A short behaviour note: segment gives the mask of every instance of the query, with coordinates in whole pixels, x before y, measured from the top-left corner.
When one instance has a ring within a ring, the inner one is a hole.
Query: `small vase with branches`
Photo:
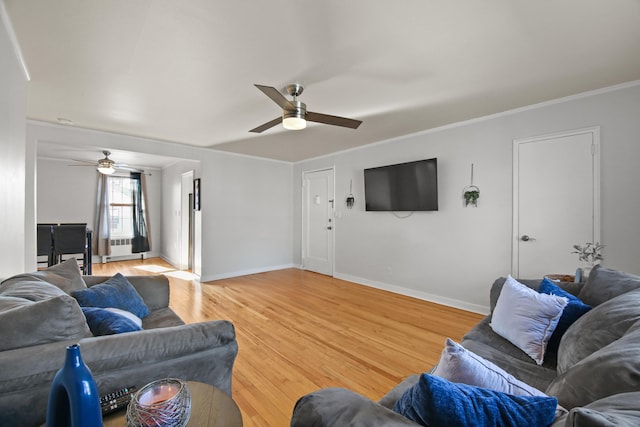
[[[584,270],[585,276],[588,276],[593,267],[598,264],[604,259],[602,253],[604,246],[597,242],[588,242],[583,245],[573,245],[574,251],[571,252],[578,255],[579,261],[585,262],[589,265]]]

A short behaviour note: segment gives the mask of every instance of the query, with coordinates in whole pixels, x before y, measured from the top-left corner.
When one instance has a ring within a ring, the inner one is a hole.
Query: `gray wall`
[[[302,172],[335,165],[337,205],[335,231],[335,273],[337,277],[480,312],[487,312],[489,286],[496,277],[509,274],[511,269],[512,181],[512,143],[514,139],[600,125],[602,153],[601,164],[602,242],[606,245],[604,265],[640,275],[640,229],[637,218],[640,211],[640,193],[637,188],[640,178],[640,83],[634,83],[613,89],[458,124],[296,164],[293,182],[300,182]],[[390,213],[364,212],[363,168],[433,157],[439,158],[439,212],[417,212],[404,220]],[[469,184],[471,163],[475,164],[474,183],[482,190],[478,208],[463,208],[461,196],[463,188]],[[295,192],[295,263],[300,264],[301,194]],[[353,210],[346,210],[343,200],[349,191],[350,179],[357,202]],[[554,173],[541,164],[540,173]]]
[[[26,260],[26,247],[35,247],[35,227],[29,232],[33,219],[30,222],[26,216],[30,214],[26,209],[25,190],[30,181],[26,179],[27,170],[32,168],[26,162],[25,126],[27,90],[27,83],[10,38],[4,19],[0,19],[0,181],[2,190],[0,192],[0,233],[3,243],[0,247],[0,280],[16,273],[24,271]],[[0,4],[0,18],[4,18],[4,4]],[[26,240],[33,240],[29,245]]]

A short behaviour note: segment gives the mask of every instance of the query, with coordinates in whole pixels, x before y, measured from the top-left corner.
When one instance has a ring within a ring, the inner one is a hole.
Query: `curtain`
[[[94,239],[95,254],[99,256],[107,256],[111,254],[109,212],[110,205],[109,204],[108,177],[107,175],[97,172],[99,176],[98,181],[97,203]]]
[[[146,203],[146,193],[145,189],[146,185],[144,175],[138,172],[131,172],[130,176],[132,181],[133,228],[132,253],[150,252],[150,244],[149,231],[147,226],[148,220],[145,207]]]

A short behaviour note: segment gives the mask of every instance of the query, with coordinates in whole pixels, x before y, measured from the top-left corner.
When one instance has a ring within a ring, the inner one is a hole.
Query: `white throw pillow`
[[[142,327],[142,322],[141,318],[140,318],[134,314],[128,311],[117,308],[110,307],[104,309],[113,312],[119,314],[129,319],[135,323],[138,327]]]
[[[553,295],[541,294],[508,276],[498,298],[492,317],[490,325],[494,332],[506,339],[530,356],[538,365],[542,365],[547,344],[556,327],[564,309],[568,302],[567,298]]]
[[[486,388],[495,391],[521,396],[547,396],[543,392],[519,380],[493,363],[466,349],[461,345],[447,338],[439,361],[432,374],[453,382]]]

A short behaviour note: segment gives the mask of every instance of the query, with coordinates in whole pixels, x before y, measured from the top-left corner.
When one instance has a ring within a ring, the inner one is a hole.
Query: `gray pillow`
[[[0,351],[8,350],[59,341],[74,340],[92,336],[77,301],[68,295],[64,294],[35,302],[15,297],[0,297]]]
[[[83,279],[76,259],[72,258],[61,263],[40,271],[22,274],[11,277],[2,282],[1,287],[17,281],[22,281],[30,279],[38,279],[53,284],[68,294],[75,290],[85,289],[86,285]]]
[[[62,295],[68,295],[59,288],[49,283],[34,278],[24,277],[19,280],[13,280],[4,283],[0,289],[0,295],[7,297],[15,297],[20,298],[34,302],[41,301]]]
[[[640,276],[633,275],[621,271],[605,268],[597,264],[591,271],[585,284],[578,296],[584,303],[594,307],[617,296],[635,289],[640,289]]]
[[[614,298],[597,306],[585,314],[572,325],[563,336],[558,349],[557,364],[557,373],[563,373],[580,361],[623,336],[631,326],[640,321],[640,289]]]
[[[640,390],[640,327],[640,321],[638,321],[619,339],[592,354],[576,364],[553,380],[545,392],[549,395],[556,396],[560,404],[567,409],[586,405],[596,400],[616,394],[636,391]]]

